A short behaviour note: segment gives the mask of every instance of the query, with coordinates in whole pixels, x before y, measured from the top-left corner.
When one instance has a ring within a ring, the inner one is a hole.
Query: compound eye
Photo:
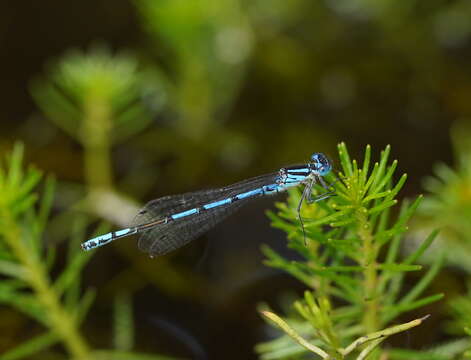
[[[315,166],[319,169],[317,170],[321,170],[321,168],[326,166],[329,163],[326,157],[321,153],[314,153],[311,157],[311,161],[317,165]]]
[[[322,176],[327,175],[331,170],[331,165],[328,159],[324,154],[320,153],[314,153],[311,157],[312,165],[317,172]]]
[[[320,160],[320,154],[318,153],[314,153],[313,155],[312,153],[311,160],[311,161],[315,162],[319,162]]]

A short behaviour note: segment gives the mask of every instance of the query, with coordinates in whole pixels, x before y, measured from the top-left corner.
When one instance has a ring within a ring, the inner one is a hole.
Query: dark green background
[[[144,169],[142,182],[151,185],[142,193],[132,184],[119,190],[143,202],[163,195],[222,185],[277,169],[282,166],[306,161],[312,152],[323,151],[336,160],[336,142],[345,141],[354,156],[359,157],[365,145],[370,143],[376,152],[391,143],[393,158],[399,159],[399,170],[410,175],[402,195],[413,195],[421,192],[421,179],[432,172],[432,165],[440,160],[452,164],[452,152],[449,131],[454,121],[466,121],[471,111],[470,43],[471,13],[465,1],[410,1],[408,7],[386,1],[351,12],[339,9],[349,1],[316,2],[299,0],[291,7],[262,21],[253,20],[254,43],[240,90],[230,111],[222,117],[217,130],[193,143],[182,136],[164,144],[157,140],[172,121],[173,113],[158,113],[150,127],[113,149],[113,166],[118,180],[130,172]],[[264,211],[272,206],[272,200],[262,200],[247,207],[198,241],[165,259],[150,260],[136,249],[132,238],[99,250],[84,274],[86,285],[99,287],[98,297],[83,329],[90,342],[98,347],[107,347],[110,322],[110,303],[117,292],[124,289],[134,294],[137,343],[139,350],[204,359],[252,359],[254,343],[267,339],[262,322],[256,311],[256,303],[267,300],[276,308],[280,297],[288,291],[300,291],[303,287],[287,276],[261,265],[260,243],[267,243],[283,252],[284,234],[269,227]],[[48,64],[58,59],[70,48],[86,49],[98,40],[116,50],[129,49],[140,59],[152,62],[172,78],[172,48],[163,42],[156,46],[145,32],[133,3],[121,0],[20,2],[6,1],[0,2],[0,149],[3,154],[16,139],[25,142],[27,161],[56,176],[64,185],[83,182],[82,148],[40,113],[29,92],[31,81],[44,73]],[[9,321],[0,326],[3,348],[10,347],[37,327],[0,308]],[[158,277],[167,262],[186,268],[195,276],[161,289],[148,279]],[[398,346],[413,347],[431,343],[442,335],[437,331],[418,345],[406,335],[397,336]],[[235,152],[224,147],[225,142],[238,144]],[[276,7],[258,0],[263,10]]]

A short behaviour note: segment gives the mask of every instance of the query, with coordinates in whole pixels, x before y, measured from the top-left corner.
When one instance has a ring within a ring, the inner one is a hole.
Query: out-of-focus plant
[[[47,117],[82,145],[84,150],[84,166],[87,195],[85,202],[87,209],[100,216],[116,222],[126,222],[136,211],[138,207],[134,202],[116,193],[113,175],[111,152],[113,146],[127,139],[149,125],[151,118],[150,111],[141,99],[145,95],[144,74],[139,70],[137,60],[129,54],[121,54],[113,55],[108,48],[103,45],[92,48],[88,53],[72,50],[50,68],[47,75],[34,81],[32,87],[32,94],[38,105]],[[120,207],[119,215],[112,213],[116,207]]]
[[[113,187],[110,153],[112,146],[125,140],[147,126],[152,118],[141,100],[143,93],[143,74],[139,71],[136,59],[128,54],[113,55],[105,46],[93,48],[88,54],[77,51],[73,51],[64,56],[58,63],[51,67],[46,78],[36,80],[32,87],[32,93],[37,103],[49,119],[53,121],[68,134],[84,146],[85,154],[85,164],[86,179],[92,189]]]
[[[372,170],[370,165],[371,151],[367,146],[362,167],[355,160],[351,161],[346,146],[342,143],[338,148],[342,167],[341,180],[335,183],[336,195],[325,202],[318,202],[313,206],[304,206],[302,215],[305,219],[305,226],[308,243],[306,247],[297,217],[296,210],[300,195],[298,191],[291,191],[288,202],[277,204],[278,214],[270,213],[273,225],[288,233],[288,245],[302,256],[303,260],[289,261],[268,248],[264,248],[268,265],[286,271],[304,283],[309,288],[304,297],[293,304],[297,315],[285,320],[270,311],[262,311],[263,315],[272,321],[286,333],[283,337],[257,346],[262,359],[303,358],[309,350],[324,359],[354,359],[379,358],[380,354],[386,355],[388,350],[380,348],[380,344],[390,336],[421,324],[424,318],[393,326],[392,322],[402,314],[439,300],[443,294],[422,295],[441,267],[444,257],[439,255],[426,273],[417,283],[407,290],[402,286],[407,272],[420,270],[422,266],[414,264],[433,242],[437,232],[432,232],[411,255],[401,260],[399,256],[399,249],[407,229],[407,224],[421,201],[421,196],[411,203],[404,201],[397,216],[391,215],[391,207],[398,202],[395,198],[406,181],[406,174],[402,175],[397,182],[392,180],[398,161],[388,163],[390,147],[382,151],[379,163],[375,163]],[[409,359],[421,358],[419,352]],[[289,337],[295,340],[296,344],[288,343]],[[321,186],[317,191],[325,191]]]
[[[89,258],[88,254],[80,254],[71,246],[68,266],[55,281],[51,280],[48,273],[54,263],[55,247],[44,247],[43,233],[46,226],[53,196],[53,183],[51,179],[46,180],[44,195],[40,198],[38,210],[34,206],[39,197],[33,190],[38,184],[41,178],[41,172],[33,168],[22,170],[22,147],[17,145],[6,166],[0,166],[0,247],[1,251],[0,270],[4,278],[0,284],[0,301],[19,310],[42,324],[47,330],[42,334],[7,353],[1,358],[10,359],[26,357],[62,341],[71,357],[85,359],[89,354],[89,348],[78,329],[93,298],[93,292],[89,291],[80,297],[78,274]]]
[[[194,140],[201,140],[211,129],[220,125],[235,99],[241,80],[244,76],[246,64],[252,48],[253,37],[248,17],[240,0],[215,1],[205,0],[186,1],[182,0],[153,1],[149,0],[135,0],[148,32],[155,38],[156,44],[170,52],[172,61],[169,65],[170,69],[169,80],[174,85],[169,94],[171,106],[179,116],[171,123],[179,132]]]
[[[464,358],[471,358],[471,290],[468,289],[468,293],[465,295],[461,295],[454,298],[450,300],[448,304],[449,308],[449,312],[452,318],[447,327],[447,330],[452,334],[461,336],[466,335],[468,337],[461,340],[463,348],[460,354],[463,354]]]
[[[55,246],[46,246],[44,239],[53,200],[54,181],[48,177],[42,184],[42,195],[38,195],[36,188],[40,185],[42,175],[40,171],[31,167],[24,169],[22,165],[23,147],[17,144],[7,162],[0,165],[0,273],[2,277],[0,281],[0,302],[15,309],[36,321],[44,327],[42,333],[0,355],[0,359],[7,360],[27,358],[31,359],[45,351],[54,352],[54,357],[60,359],[64,357],[50,348],[57,344],[62,344],[70,357],[76,359],[143,359],[144,355],[130,352],[132,345],[133,330],[130,302],[125,296],[116,300],[115,321],[115,350],[92,350],[79,329],[93,301],[95,292],[89,288],[84,293],[81,289],[81,272],[90,259],[92,254],[81,252],[79,245],[82,240],[86,223],[79,223],[71,239],[67,253],[65,267],[53,279],[50,272],[57,272],[56,250]],[[146,355],[146,359],[166,359],[160,356]]]
[[[455,162],[454,168],[442,163],[437,164],[435,168],[435,176],[426,178],[423,185],[430,193],[419,210],[419,216],[414,225],[417,236],[435,226],[441,227],[441,232],[433,249],[432,256],[426,258],[427,261],[446,249],[448,255],[448,262],[463,269],[469,275],[471,271],[471,166],[471,129],[468,120],[461,120],[454,125],[451,131]],[[471,317],[469,316],[471,307],[471,294],[468,290],[467,295],[460,295],[449,300],[449,312],[452,318],[447,327],[448,331],[455,335],[471,335]],[[462,339],[465,348],[471,349],[471,344],[471,340]],[[470,349],[464,356],[471,357]]]
[[[431,227],[441,227],[441,232],[437,246],[446,248],[450,255],[448,261],[471,273],[471,230],[471,128],[466,122],[456,123],[452,131],[452,142],[454,146],[456,163],[454,169],[447,165],[442,163],[437,164],[435,168],[436,176],[426,178],[424,182],[425,189],[430,193],[419,210],[419,218],[416,224],[416,228],[426,230]]]

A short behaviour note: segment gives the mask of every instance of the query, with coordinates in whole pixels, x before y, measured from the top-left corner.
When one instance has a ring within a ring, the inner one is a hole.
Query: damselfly
[[[117,239],[134,234],[140,234],[138,245],[139,249],[153,256],[162,255],[181,247],[204,233],[252,199],[275,194],[285,191],[289,188],[300,185],[305,185],[297,210],[299,220],[304,231],[300,211],[304,198],[309,203],[320,201],[333,195],[334,191],[327,185],[323,179],[332,169],[331,163],[323,153],[313,153],[309,163],[282,168],[276,173],[263,175],[236,183],[222,188],[198,191],[177,195],[165,196],[148,202],[138,213],[130,227],[105,234],[86,241],[82,245],[83,250],[90,250],[109,243]],[[318,181],[327,191],[317,197],[312,197],[312,187]]]

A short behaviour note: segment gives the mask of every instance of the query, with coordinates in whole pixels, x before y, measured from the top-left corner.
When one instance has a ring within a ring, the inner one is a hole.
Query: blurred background
[[[471,114],[471,2],[465,0],[437,1],[347,0],[298,1],[236,0],[105,0],[66,2],[56,0],[44,2],[0,2],[0,97],[0,154],[8,153],[17,139],[25,144],[25,160],[57,178],[54,213],[43,240],[62,251],[81,218],[85,239],[104,221],[113,230],[129,224],[140,205],[160,196],[220,186],[308,160],[311,153],[321,151],[336,159],[336,143],[345,141],[356,159],[368,143],[377,151],[390,143],[400,171],[410,174],[402,196],[411,196],[430,190],[438,194],[424,208],[417,230],[437,225],[447,228],[450,241],[455,241],[463,257],[443,277],[456,293],[464,290],[469,235],[470,192],[468,127]],[[275,306],[288,292],[299,292],[304,288],[287,275],[264,266],[260,246],[264,242],[288,256],[284,234],[270,227],[265,211],[272,207],[273,199],[254,202],[195,242],[163,258],[151,259],[136,249],[136,238],[127,238],[97,250],[82,274],[84,286],[98,289],[96,300],[82,328],[86,338],[94,347],[107,347],[111,304],[120,293],[132,298],[137,350],[195,359],[255,359],[254,344],[271,337],[255,309],[262,300]],[[0,352],[37,332],[38,326],[6,306],[0,309]],[[430,178],[439,163],[439,169],[456,169],[454,183]]]

